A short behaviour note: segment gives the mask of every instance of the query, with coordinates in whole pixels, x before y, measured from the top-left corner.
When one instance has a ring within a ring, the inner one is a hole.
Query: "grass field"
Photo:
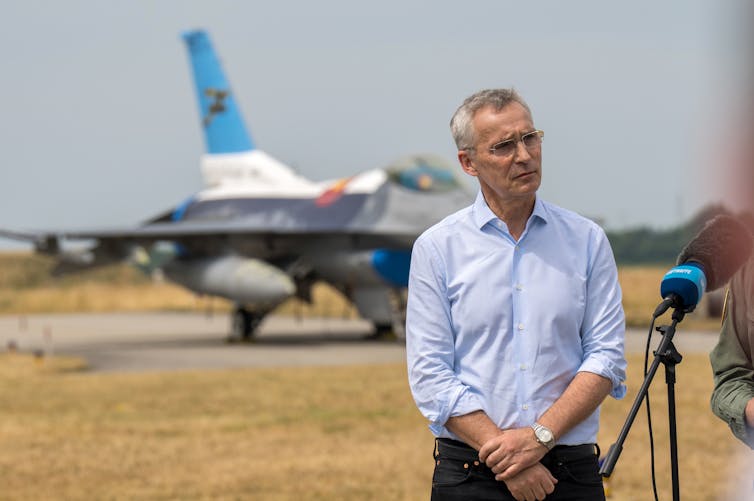
[[[36,360],[26,354],[0,354],[0,499],[251,499],[274,500],[428,499],[433,441],[409,394],[403,365],[218,371],[117,375],[88,374],[80,361],[59,359]],[[41,256],[0,255],[0,313],[87,311],[188,310],[207,307],[205,301],[169,284],[155,283],[125,266],[109,267],[79,276],[51,279],[47,275],[52,263]],[[677,395],[682,498],[691,500],[754,499],[752,491],[715,497],[733,485],[751,485],[751,472],[741,470],[732,459],[746,451],[708,409],[711,375],[706,355],[686,355],[678,370]],[[651,500],[648,440],[645,414],[642,409],[634,425],[610,484],[613,500]],[[643,327],[659,299],[657,289],[665,267],[632,267],[619,269],[628,324]],[[652,389],[660,499],[670,499],[666,396],[661,370]],[[623,401],[608,400],[603,407],[600,441],[604,451],[615,440],[642,379],[640,357],[629,357],[629,396]],[[314,306],[290,300],[277,311],[283,314],[354,316],[354,310],[336,291],[324,286],[316,288]],[[720,321],[695,313],[684,320],[684,328],[716,329]],[[215,309],[228,309],[227,303],[215,301]]]
[[[232,370],[154,374],[103,375],[80,372],[81,364],[70,360],[37,361],[23,354],[0,355],[0,389],[3,410],[0,414],[0,499],[17,500],[42,499],[184,499],[335,500],[427,500],[432,468],[432,438],[408,391],[404,365],[315,368]],[[747,495],[715,497],[732,485],[745,483],[751,488],[751,471],[743,471],[732,459],[745,450],[707,408],[711,384],[708,363],[704,355],[690,355],[679,365],[677,389],[681,493],[686,500],[750,499]],[[644,410],[634,424],[610,484],[611,500],[651,500],[648,441]],[[666,396],[662,374],[658,373],[652,392],[655,439],[661,499],[670,499]],[[604,451],[615,440],[642,378],[640,357],[629,358],[629,394],[624,401],[608,400],[603,407],[600,441]]]
[[[24,253],[0,253],[0,314],[64,313],[71,312],[146,311],[154,310],[189,311],[211,307],[218,311],[228,311],[231,305],[223,299],[200,298],[180,287],[159,281],[154,281],[127,265],[117,265],[59,278],[49,277],[54,261],[48,257]],[[668,267],[654,266],[634,266],[619,268],[619,278],[623,291],[627,325],[635,327],[647,326],[650,314],[660,301],[659,284]],[[292,298],[276,309],[275,314],[296,315],[355,317],[357,313],[351,304],[336,290],[324,284],[314,286],[312,305]],[[684,328],[714,330],[719,327],[719,318],[706,318],[704,300],[698,309],[684,320]],[[669,314],[660,319],[669,324]]]

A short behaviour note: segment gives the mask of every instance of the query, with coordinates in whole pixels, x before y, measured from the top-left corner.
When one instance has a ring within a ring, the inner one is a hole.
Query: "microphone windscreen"
[[[700,232],[687,244],[678,257],[677,264],[683,264],[689,262],[695,262],[701,265],[707,280],[707,290],[711,291],[723,286],[750,257],[752,249],[752,238],[751,231],[741,222],[733,216],[720,215],[707,222]]]

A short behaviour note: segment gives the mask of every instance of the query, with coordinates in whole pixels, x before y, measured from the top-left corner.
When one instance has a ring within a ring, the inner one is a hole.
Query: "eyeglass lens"
[[[518,141],[514,139],[504,141],[492,146],[491,150],[495,153],[508,156],[513,153],[517,146]],[[541,136],[539,131],[533,131],[522,136],[520,140],[521,140],[527,149],[532,149],[541,144]]]

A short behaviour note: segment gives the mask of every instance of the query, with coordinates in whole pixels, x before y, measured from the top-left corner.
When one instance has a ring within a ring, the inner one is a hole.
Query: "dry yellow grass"
[[[351,368],[196,372],[162,375],[97,375],[43,372],[30,360],[0,359],[2,393],[8,411],[0,415],[0,499],[411,499],[425,478],[392,480],[395,472],[407,464],[430,463],[431,442],[408,397],[401,366]],[[411,450],[416,439],[427,443],[418,450]]]
[[[76,361],[36,363],[31,357],[7,354],[0,357],[0,392],[4,408],[0,416],[0,499],[247,499],[280,500],[427,499],[432,469],[432,438],[410,397],[404,365],[314,368],[234,370],[158,374],[100,375],[74,372]],[[692,355],[678,365],[678,398],[681,493],[686,500],[713,500],[731,484],[732,458],[744,449],[709,411],[707,402],[711,383],[706,356]],[[642,411],[634,425],[610,484],[614,500],[651,500],[645,418]],[[652,389],[659,486],[662,499],[669,499],[670,480],[667,456],[667,419],[663,378],[660,370]],[[629,396],[621,402],[609,400],[604,407],[600,440],[603,450],[616,438],[641,379],[641,358],[631,357],[629,367]],[[735,482],[750,472],[737,472]]]
[[[217,311],[228,311],[231,305],[227,300],[200,298],[188,291],[172,284],[152,281],[127,265],[118,265],[56,279],[48,277],[54,261],[50,258],[26,253],[0,253],[0,313],[13,314],[82,312],[135,311],[152,311],[156,310],[187,311],[208,308],[208,301]],[[668,267],[654,266],[629,266],[619,268],[619,277],[623,292],[627,323],[631,327],[647,327],[651,313],[660,301],[659,284]],[[336,290],[325,284],[317,284],[313,290],[313,304],[308,304],[293,298],[276,308],[275,313],[283,315],[357,317],[356,309]],[[687,317],[683,323],[684,328],[714,330],[719,327],[719,318],[705,318],[704,299],[697,311]],[[662,323],[669,323],[669,314],[661,318]]]
[[[751,472],[740,469],[733,459],[746,454],[754,454],[732,436],[726,424],[714,416],[709,409],[709,398],[712,388],[712,374],[706,354],[686,355],[677,368],[676,396],[680,486],[682,499],[705,501],[751,501],[754,497],[751,480]],[[632,427],[616,468],[609,482],[614,500],[652,500],[649,461],[649,441],[645,407],[643,406]],[[667,393],[664,370],[661,365],[650,389],[656,460],[657,481],[660,499],[672,499],[668,429]],[[629,357],[628,396],[622,401],[609,399],[603,404],[599,441],[604,454],[617,437],[643,380],[643,357],[637,355]],[[733,485],[748,486],[749,492],[739,492],[740,496],[732,496],[730,489]]]
[[[6,313],[43,313],[131,311],[159,310],[188,311],[197,308],[197,298],[189,292],[177,286],[169,284],[125,284],[115,285],[86,282],[76,286],[67,287],[43,286],[15,291],[6,289],[0,289],[0,305]]]

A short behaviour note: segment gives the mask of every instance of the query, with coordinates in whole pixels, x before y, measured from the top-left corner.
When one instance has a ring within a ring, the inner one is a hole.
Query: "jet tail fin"
[[[247,130],[218,58],[212,45],[208,34],[202,30],[185,31],[182,36],[186,44],[192,68],[207,150],[208,154],[220,154],[235,153],[256,149]]]
[[[205,183],[209,187],[216,187],[225,184],[246,184],[267,190],[278,190],[282,187],[299,186],[309,186],[311,182],[296,174],[292,169],[256,148],[248,132],[235,99],[208,34],[202,30],[183,31],[182,37],[186,44],[193,72],[206,148],[206,153],[201,160],[201,168]]]

